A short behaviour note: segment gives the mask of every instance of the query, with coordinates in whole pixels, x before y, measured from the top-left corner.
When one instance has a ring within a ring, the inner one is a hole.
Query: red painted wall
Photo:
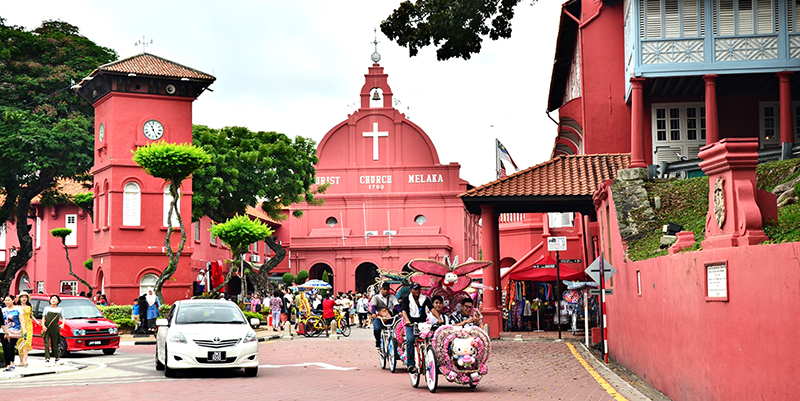
[[[609,350],[610,356],[674,400],[795,400],[800,383],[800,362],[795,356],[795,335],[800,329],[800,303],[795,302],[800,292],[800,264],[796,256],[800,250],[800,243],[761,245],[682,253],[639,262],[627,261],[622,257],[624,250],[616,220],[613,196],[598,206],[601,229],[601,248],[606,251],[606,258],[618,271],[612,279],[614,294],[607,298]],[[727,261],[729,301],[705,301],[705,263]],[[638,294],[637,270],[641,275],[642,293]]]

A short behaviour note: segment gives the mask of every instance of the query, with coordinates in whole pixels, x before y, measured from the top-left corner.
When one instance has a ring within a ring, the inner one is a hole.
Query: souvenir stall
[[[589,289],[600,287],[597,283],[586,281],[572,281],[564,280],[563,283],[566,287],[562,297],[566,305],[567,315],[569,316],[571,328],[573,335],[584,335],[586,326],[584,321],[588,311],[588,327],[595,327],[599,326],[599,296],[595,295],[589,295]]]
[[[504,325],[506,331],[528,331],[555,330],[557,324],[564,326],[570,325],[571,321],[569,302],[562,299],[567,286],[558,283],[558,273],[555,267],[555,261],[548,255],[543,255],[530,265],[514,269],[508,275],[509,282],[503,289]],[[560,279],[565,280],[585,280],[585,272],[574,270],[563,263],[560,267]],[[559,322],[557,308],[561,308],[561,318]]]

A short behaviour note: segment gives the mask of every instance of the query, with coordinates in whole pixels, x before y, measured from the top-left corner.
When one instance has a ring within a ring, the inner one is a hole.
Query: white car
[[[175,302],[164,319],[158,319],[156,323],[158,327],[155,361],[156,369],[164,371],[166,377],[175,377],[178,369],[208,368],[212,369],[229,368],[244,368],[245,376],[257,376],[259,361],[257,335],[247,322],[243,313],[236,304],[225,300],[195,299]],[[251,324],[256,325],[256,319],[252,319]]]

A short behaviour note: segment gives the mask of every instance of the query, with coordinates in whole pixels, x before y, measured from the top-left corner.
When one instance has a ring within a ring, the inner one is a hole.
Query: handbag
[[[21,330],[18,330],[8,329],[5,335],[7,339],[20,339],[22,336]]]

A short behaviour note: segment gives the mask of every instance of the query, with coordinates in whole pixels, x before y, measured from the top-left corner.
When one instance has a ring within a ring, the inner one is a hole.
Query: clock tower
[[[154,283],[168,263],[164,248],[167,224],[177,227],[177,221],[168,222],[165,214],[170,197],[164,180],[149,176],[132,159],[134,150],[153,142],[192,143],[192,102],[216,80],[211,75],[147,53],[141,54],[100,66],[76,86],[77,93],[95,106],[95,132],[93,180],[94,205],[93,209],[94,239],[90,252],[93,260],[94,289],[105,292],[111,303],[126,304]],[[174,278],[163,285],[162,293],[168,302],[191,294],[192,278],[189,267],[193,249],[188,240]],[[180,208],[186,229],[190,228],[192,185],[191,178],[182,182]],[[173,244],[180,242],[180,230],[172,236]]]

